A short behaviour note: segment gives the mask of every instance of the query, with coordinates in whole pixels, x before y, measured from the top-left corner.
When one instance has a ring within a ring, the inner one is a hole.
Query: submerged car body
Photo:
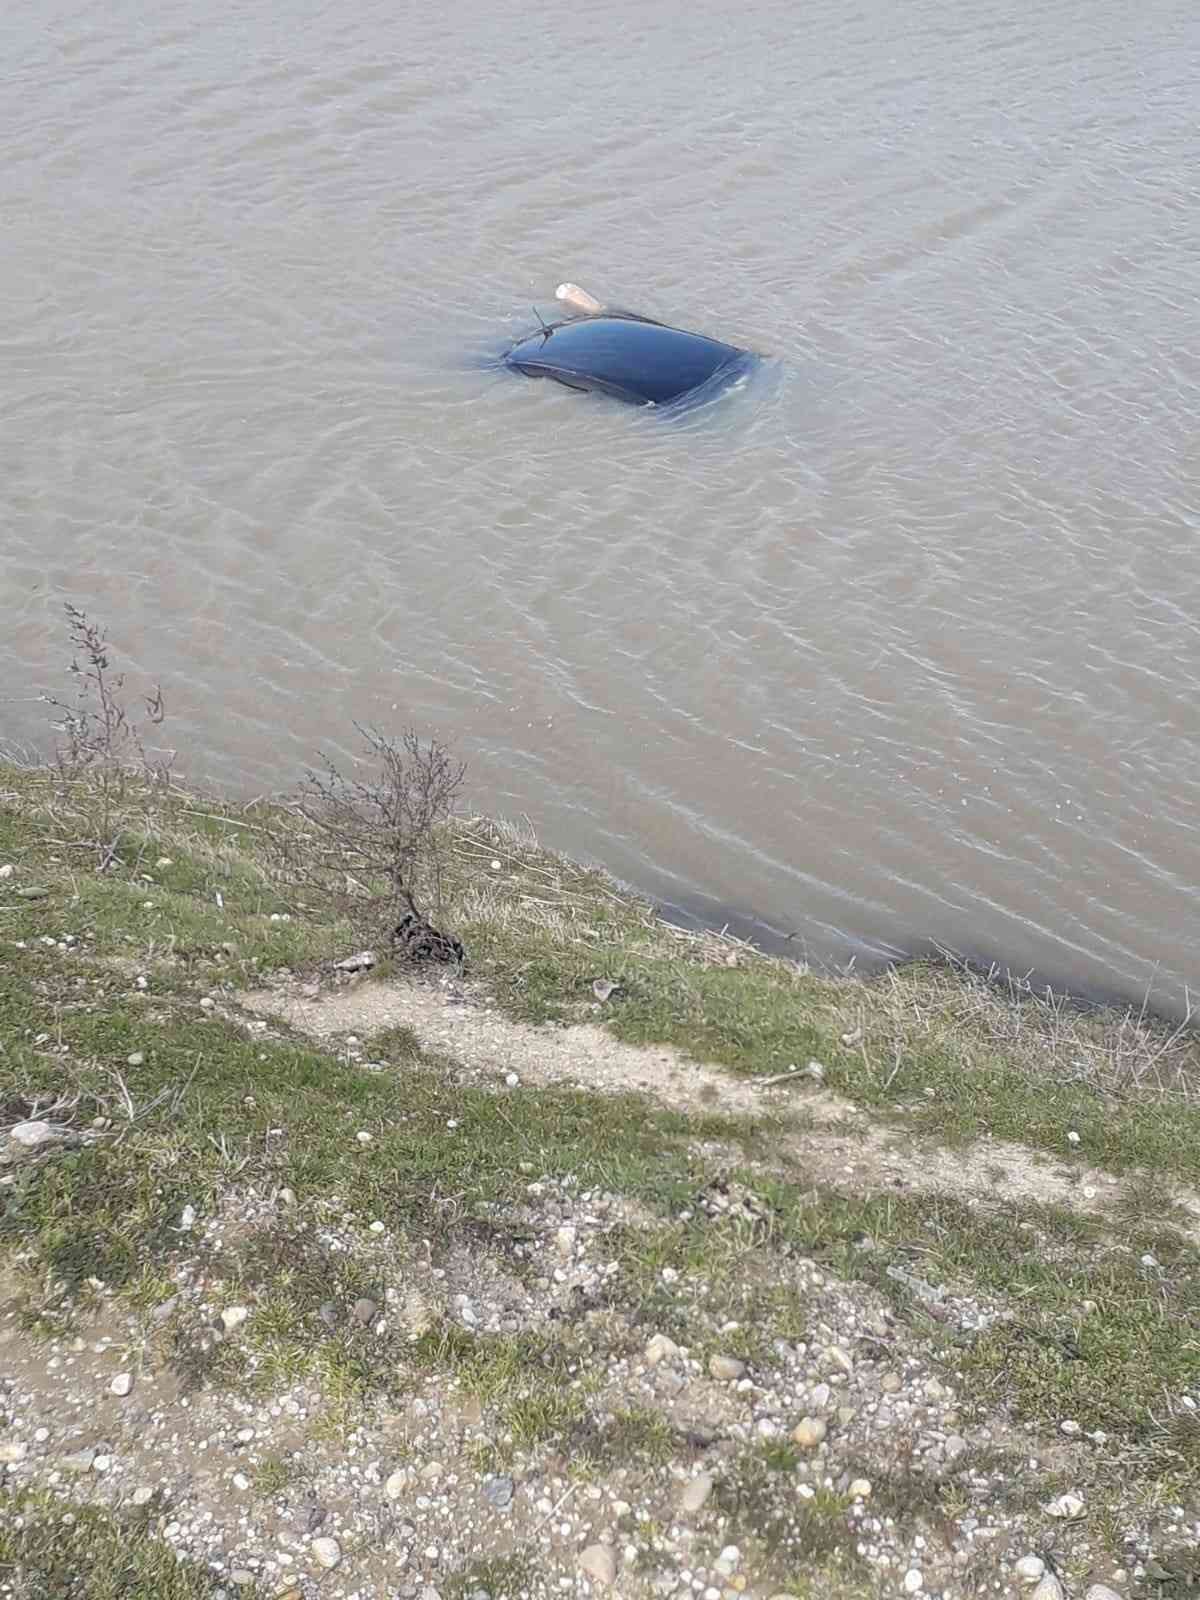
[[[570,388],[599,391],[632,403],[660,406],[709,393],[745,372],[755,357],[741,348],[627,312],[602,310],[544,326],[512,347],[503,358],[509,367],[531,378],[550,378]]]

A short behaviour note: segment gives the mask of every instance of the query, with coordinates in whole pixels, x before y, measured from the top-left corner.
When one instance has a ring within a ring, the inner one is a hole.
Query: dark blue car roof
[[[627,400],[665,404],[701,387],[724,368],[747,358],[746,351],[703,336],[632,316],[606,314],[579,318],[551,325],[519,342],[506,356],[506,363],[530,377],[549,377],[572,387],[601,390]]]

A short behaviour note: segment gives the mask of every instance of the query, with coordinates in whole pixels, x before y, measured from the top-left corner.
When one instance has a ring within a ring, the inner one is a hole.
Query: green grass
[[[656,922],[646,906],[597,874],[517,842],[501,829],[477,820],[451,831],[443,917],[467,942],[472,968],[510,1013],[534,1021],[593,1018],[592,981],[606,977],[622,986],[601,1017],[617,1036],[634,1044],[668,1044],[747,1077],[774,1073],[816,1058],[826,1066],[826,1085],[864,1107],[951,1143],[988,1138],[1021,1142],[1070,1167],[1095,1166],[1200,1180],[1200,1036],[1002,994],[976,978],[927,965],[870,983],[824,979],[731,945],[678,938]],[[303,970],[362,941],[338,910],[306,901],[281,874],[288,860],[270,842],[287,821],[267,807],[243,812],[173,794],[142,796],[112,870],[99,876],[71,846],[53,787],[44,776],[0,768],[0,854],[52,889],[46,900],[19,901],[16,881],[0,886],[0,936],[31,939],[71,930],[91,956],[141,963],[155,991],[254,983],[278,967]],[[400,1032],[368,1043],[377,1059],[411,1058],[413,1043]],[[34,947],[33,965],[55,959]]]
[[[1051,1208],[1001,1206],[987,1212],[946,1196],[849,1199],[839,1196],[775,1192],[789,1240],[839,1272],[871,1282],[890,1298],[904,1316],[922,1321],[921,1306],[885,1269],[894,1260],[933,1284],[993,1298],[1007,1314],[980,1334],[948,1344],[945,1357],[968,1382],[971,1393],[1007,1400],[1024,1417],[1053,1426],[1066,1417],[1107,1433],[1117,1449],[1136,1449],[1148,1470],[1185,1475],[1200,1470],[1200,1431],[1185,1410],[1176,1424],[1164,1425],[1164,1400],[1195,1389],[1200,1332],[1200,1253],[1174,1235],[1157,1241],[1159,1265],[1151,1269],[1140,1262],[1149,1240],[1139,1233],[1114,1241],[1100,1224]],[[1095,1313],[1083,1311],[1087,1299],[1098,1304]]]
[[[713,1497],[716,1508],[728,1518],[737,1544],[753,1546],[759,1561],[789,1593],[794,1593],[793,1580],[812,1586],[833,1581],[851,1586],[866,1580],[869,1569],[853,1552],[854,1538],[848,1516],[850,1501],[824,1488],[816,1488],[809,1499],[799,1494],[793,1465],[777,1465],[775,1459],[756,1450],[744,1454],[731,1469],[716,1480]]]
[[[537,1572],[537,1558],[535,1552],[519,1550],[503,1555],[495,1555],[473,1561],[439,1588],[446,1600],[468,1600],[479,1591],[484,1591],[491,1600],[514,1600],[529,1588]]]
[[[178,1562],[174,1549],[153,1537],[149,1529],[152,1512],[118,1517],[94,1507],[68,1506],[49,1495],[0,1490],[0,1581],[15,1600],[161,1600],[211,1600],[219,1586],[211,1574],[190,1562]],[[266,1600],[265,1593],[258,1585],[237,1591],[248,1600]]]
[[[609,1230],[603,1251],[620,1265],[604,1296],[625,1332],[611,1335],[612,1355],[636,1355],[650,1332],[667,1332],[701,1361],[717,1351],[769,1365],[775,1341],[813,1339],[811,1303],[795,1289],[793,1262],[806,1256],[879,1289],[973,1397],[1052,1428],[1065,1416],[1106,1432],[1130,1472],[1180,1490],[1200,1468],[1200,1430],[1174,1400],[1194,1387],[1200,1327],[1200,1264],[1172,1183],[1200,1177],[1200,1112],[1185,1092],[1200,1076],[1195,1040],[1011,1003],[944,969],[916,969],[873,984],[827,981],[723,943],[679,938],[600,876],[522,845],[487,823],[463,824],[454,835],[446,923],[466,939],[473,970],[511,1014],[537,1021],[601,1020],[631,1044],[669,1044],[748,1079],[820,1059],[829,1086],[874,1115],[945,1143],[1015,1139],[1066,1169],[1139,1173],[1112,1214],[1093,1221],[1063,1209],[968,1205],[943,1196],[847,1195],[766,1171],[778,1157],[773,1120],[663,1111],[640,1096],[533,1087],[499,1098],[397,1027],[367,1039],[367,1053],[389,1070],[367,1073],[284,1031],[270,1037],[237,1017],[236,991],[283,967],[298,973],[358,945],[353,925],[299,899],[263,842],[280,818],[159,795],[130,820],[111,870],[98,875],[37,776],[0,771],[0,857],[20,870],[0,884],[0,1113],[4,1122],[44,1113],[71,1129],[73,1142],[12,1168],[0,1194],[0,1251],[16,1277],[25,1326],[55,1336],[108,1291],[144,1316],[174,1292],[173,1267],[200,1252],[218,1300],[252,1309],[238,1337],[200,1347],[200,1330],[181,1312],[157,1334],[187,1380],[265,1390],[312,1378],[327,1396],[329,1427],[437,1372],[485,1404],[496,1462],[552,1444],[590,1468],[617,1461],[665,1464],[679,1443],[659,1416],[632,1408],[607,1419],[587,1382],[581,1332],[567,1319],[549,1334],[480,1335],[441,1319],[417,1338],[391,1313],[383,1330],[351,1321],[353,1302],[404,1289],[406,1263],[459,1248],[487,1254],[523,1282],[538,1270],[517,1215],[532,1176],[616,1192],[636,1202],[652,1220]],[[977,1336],[949,1333],[885,1268],[898,1262],[933,1283],[995,1302],[1007,1315]],[[761,1223],[680,1216],[732,1154],[748,1164],[736,1177],[767,1204]],[[774,1541],[781,1584],[800,1595],[792,1545],[823,1571],[822,1531],[843,1516],[838,1506],[809,1502],[804,1525]],[[727,1491],[744,1508],[777,1493],[796,1463],[782,1446]],[[205,1251],[202,1229],[250,1196],[256,1220],[217,1253]],[[621,987],[597,1013],[591,983],[603,976]],[[263,1197],[292,1188],[297,1206],[272,1212]],[[333,1252],[318,1235],[334,1224],[353,1247]],[[30,901],[16,891],[34,881],[50,893]],[[850,1594],[859,1576],[837,1569]]]

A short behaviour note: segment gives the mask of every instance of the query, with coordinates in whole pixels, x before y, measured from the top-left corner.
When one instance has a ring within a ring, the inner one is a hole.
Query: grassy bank
[[[948,967],[916,966],[870,981],[823,978],[729,940],[680,934],[610,882],[482,819],[447,827],[439,922],[466,944],[466,970],[411,968],[380,947],[370,970],[348,976],[335,965],[363,945],[352,908],[295,877],[297,816],[136,784],[123,791],[99,859],[94,786],[9,766],[0,774],[0,1126],[46,1123],[40,1142],[0,1150],[0,1250],[8,1289],[5,1353],[22,1374],[6,1402],[9,1534],[0,1535],[0,1571],[17,1595],[289,1594],[392,1594],[413,1576],[440,1595],[550,1593],[566,1581],[665,1595],[703,1570],[702,1591],[829,1596],[892,1594],[917,1570],[925,1593],[1016,1592],[1015,1559],[1033,1553],[1069,1588],[1097,1578],[1139,1597],[1195,1594],[1200,1439],[1199,1044],[1194,1033],[1002,989]],[[125,1375],[151,1420],[132,1427],[123,1397],[88,1403]],[[504,1484],[512,1505],[455,1501],[465,1483]],[[45,1531],[65,1504],[86,1506],[53,1557]],[[75,1406],[54,1397],[70,1364],[91,1365]],[[80,1443],[115,1464],[102,1472],[61,1466]],[[695,1513],[678,1509],[687,1483],[712,1479]],[[429,1532],[440,1494],[460,1532]],[[336,1526],[337,1562],[324,1567],[313,1551]],[[192,1460],[191,1474],[171,1479],[172,1447]],[[1079,1493],[1079,1510],[1045,1511],[1063,1492]]]

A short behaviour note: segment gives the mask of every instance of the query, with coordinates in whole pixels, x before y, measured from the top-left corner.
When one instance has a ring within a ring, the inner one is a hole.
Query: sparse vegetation
[[[92,1506],[67,1511],[55,1496],[1,1490],[0,1495],[0,1582],[13,1600],[157,1600],[214,1600],[220,1586],[213,1575],[194,1563],[179,1561],[174,1550],[150,1532],[146,1514],[118,1518]],[[264,1591],[256,1584],[240,1591],[249,1600],[267,1600]]]
[[[0,1263],[21,1337],[58,1349],[105,1317],[121,1319],[130,1368],[171,1371],[188,1401],[218,1392],[254,1407],[283,1392],[305,1395],[309,1448],[336,1447],[431,1392],[465,1409],[459,1466],[495,1476],[560,1457],[568,1493],[690,1469],[748,1400],[715,1388],[708,1403],[726,1420],[680,1425],[629,1385],[653,1335],[685,1349],[695,1385],[715,1354],[745,1362],[752,1393],[768,1392],[786,1351],[821,1352],[832,1339],[817,1273],[874,1308],[852,1370],[879,1376],[900,1345],[962,1393],[960,1428],[991,1418],[1054,1440],[1065,1419],[1090,1445],[1088,1550],[1124,1562],[1129,1526],[1193,1502],[1200,1469],[1197,1201],[1187,1186],[1200,1179],[1200,1046],[1192,1029],[1084,1012],[943,966],[906,969],[869,983],[823,978],[729,940],[680,934],[609,882],[490,822],[451,815],[462,774],[438,745],[368,733],[371,774],[347,779],[327,768],[298,807],[235,807],[197,798],[139,767],[141,733],[119,712],[102,635],[83,631],[87,693],[101,696],[100,720],[67,724],[67,755],[53,770],[0,769],[0,948]],[[345,986],[332,965],[401,912],[431,910],[464,935],[472,951],[469,997],[488,1000],[493,1021],[598,1022],[627,1044],[679,1051],[677,1097],[534,1078],[509,1095],[501,1072],[432,1047],[405,1021],[318,1040],[243,1004],[248,989]],[[731,1446],[721,1458],[711,1502],[779,1588],[801,1600],[878,1593],[855,1531],[860,1513],[785,1431]],[[11,1491],[0,1539],[0,1571],[18,1597],[57,1592],[84,1600],[201,1600],[210,1581],[154,1540],[159,1523],[88,1512],[54,1548],[58,1501]],[[984,1492],[1014,1517],[1038,1517],[1055,1473],[1016,1483],[1019,1452],[967,1450],[952,1472],[907,1459],[899,1447],[868,1464],[876,1510],[904,1529],[952,1528]],[[799,1160],[840,1112],[839,1137],[887,1124],[911,1179],[902,1189],[863,1161],[820,1172]],[[448,1572],[449,1595],[523,1593],[541,1545]],[[985,1179],[964,1195],[922,1180],[920,1150],[957,1145]],[[254,1495],[290,1498],[302,1479],[299,1452],[274,1449],[246,1467]],[[1010,1144],[1057,1179],[1058,1202],[999,1196]],[[1141,1593],[1176,1600],[1195,1568],[1184,1540]],[[476,1326],[457,1302],[482,1274],[505,1313]],[[98,769],[136,773],[93,805],[82,792]],[[578,1218],[591,1230],[586,1286],[569,1271]],[[755,1086],[812,1060],[823,1072],[767,1096]],[[571,1211],[564,1255],[543,1213],[548,1193]],[[49,1131],[17,1151],[6,1130],[31,1121]],[[657,1522],[638,1559],[661,1561],[666,1537]],[[221,1307],[245,1311],[235,1338],[218,1326]],[[1080,1204],[1094,1174],[1126,1180]],[[688,1105],[688,1059],[724,1069],[700,1074]]]

